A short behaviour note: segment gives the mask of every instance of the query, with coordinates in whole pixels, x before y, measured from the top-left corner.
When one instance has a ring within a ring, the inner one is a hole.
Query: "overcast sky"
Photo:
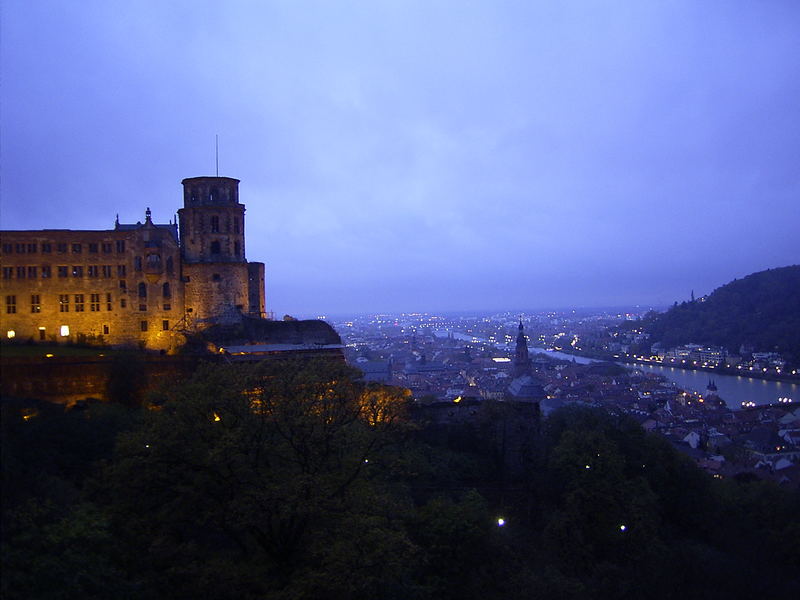
[[[168,222],[182,205],[181,178],[215,174],[214,135],[220,138],[220,175],[241,178],[240,199],[246,206],[247,259],[266,263],[268,311],[303,315],[368,311],[502,309],[673,303],[756,271],[800,262],[800,1],[682,1],[470,2],[466,0],[189,2],[3,0],[0,156],[1,225],[5,229],[111,229],[117,212],[124,223],[142,220],[149,205],[157,222]]]

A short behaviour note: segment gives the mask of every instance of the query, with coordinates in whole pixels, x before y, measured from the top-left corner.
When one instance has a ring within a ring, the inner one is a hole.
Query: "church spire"
[[[524,375],[529,375],[531,370],[531,363],[528,350],[527,341],[524,333],[524,329],[521,318],[520,320],[518,328],[518,333],[516,341],[515,356],[513,363],[514,367],[514,377],[520,377]]]

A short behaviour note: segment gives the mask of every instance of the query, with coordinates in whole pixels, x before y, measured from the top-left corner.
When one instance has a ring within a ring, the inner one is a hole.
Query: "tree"
[[[248,595],[248,590],[290,590],[311,595],[325,582],[327,597],[357,593],[382,595],[415,553],[401,526],[404,503],[382,484],[370,461],[392,443],[401,428],[405,394],[394,388],[367,387],[353,379],[356,372],[340,363],[322,362],[266,362],[256,365],[206,366],[191,380],[168,392],[160,410],[153,412],[144,427],[122,438],[114,462],[107,472],[117,531],[139,549],[137,568],[149,572],[157,581],[179,583],[186,598],[216,590],[220,597]],[[206,567],[212,561],[217,565],[211,578]],[[359,577],[342,577],[346,573],[359,573]],[[366,562],[364,548],[372,549]]]

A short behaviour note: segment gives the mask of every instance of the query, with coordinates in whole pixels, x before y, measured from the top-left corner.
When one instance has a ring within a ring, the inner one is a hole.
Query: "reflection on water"
[[[740,409],[743,402],[753,402],[757,405],[777,403],[778,398],[791,398],[795,406],[800,404],[800,385],[793,383],[763,380],[735,375],[727,375],[704,371],[695,371],[657,365],[638,364],[634,365],[619,363],[627,368],[636,368],[665,376],[669,380],[675,382],[677,386],[683,389],[701,392],[705,391],[710,379],[713,379],[718,389],[718,394],[731,409]],[[548,351],[533,346],[529,351],[564,360],[574,361],[580,364],[589,364],[597,361],[593,359],[571,355],[556,351]],[[487,341],[476,337],[458,333],[452,333],[454,338],[469,341]],[[513,351],[512,345],[494,344],[499,348]]]
[[[757,405],[776,403],[779,398],[791,398],[794,404],[800,403],[800,386],[795,383],[773,381],[701,371],[686,370],[667,366],[640,364],[634,365],[619,363],[628,368],[638,368],[645,372],[657,373],[676,383],[680,388],[704,393],[710,379],[713,379],[718,389],[718,394],[730,408],[737,409],[741,407],[742,402],[753,402]],[[574,360],[581,364],[588,364],[596,360],[581,357],[577,357],[559,352],[552,352],[532,347],[533,352],[545,354],[563,360]]]
[[[778,398],[787,397],[792,398],[794,403],[800,402],[800,386],[795,383],[763,380],[746,377],[680,369],[670,367],[651,365],[636,365],[642,370],[657,373],[663,375],[681,387],[703,392],[708,384],[709,379],[713,379],[718,389],[719,396],[724,399],[730,408],[740,408],[742,402],[753,402],[757,405],[769,404],[777,402]]]

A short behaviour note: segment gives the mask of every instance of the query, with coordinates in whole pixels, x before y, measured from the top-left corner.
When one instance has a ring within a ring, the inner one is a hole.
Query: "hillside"
[[[669,348],[691,342],[724,346],[736,353],[742,344],[751,346],[758,351],[778,351],[795,363],[800,362],[800,264],[755,273],[721,286],[708,296],[694,301],[677,304],[664,313],[651,313],[635,324],[643,327],[646,332],[651,333],[651,342],[661,342]]]

